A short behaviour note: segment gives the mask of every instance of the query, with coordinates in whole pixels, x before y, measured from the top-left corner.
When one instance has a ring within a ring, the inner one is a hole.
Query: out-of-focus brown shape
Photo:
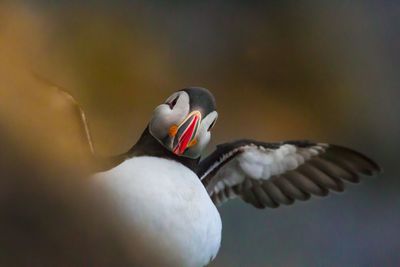
[[[18,149],[13,139],[1,131],[0,136],[0,145],[3,152],[0,157],[0,169],[1,173],[0,188],[0,247],[0,266],[132,266],[132,260],[124,245],[124,239],[110,219],[107,204],[100,201],[100,196],[96,196],[90,190],[83,175],[78,170],[61,165],[57,158],[49,159],[46,164],[37,164],[35,151],[26,151],[24,147]]]
[[[63,92],[37,79],[30,73],[29,60],[33,52],[34,44],[38,38],[32,40],[32,44],[26,47],[22,45],[29,42],[29,36],[25,36],[24,33],[35,31],[35,27],[26,28],[27,24],[36,23],[34,19],[25,14],[21,16],[2,16],[7,14],[7,7],[2,7],[0,11],[3,22],[0,31],[0,83],[0,121],[2,125],[2,130],[14,137],[18,146],[28,151],[34,151],[36,160],[58,159],[63,158],[62,162],[71,163],[84,162],[85,160],[87,146],[82,138],[82,126],[77,118],[77,111],[70,98],[65,96]],[[25,19],[25,25],[19,18]]]
[[[136,252],[129,251],[125,244],[125,238],[119,231],[104,199],[93,187],[88,176],[88,149],[82,136],[82,126],[77,118],[77,111],[70,99],[64,93],[32,76],[27,64],[31,51],[22,45],[30,41],[23,33],[33,33],[35,21],[21,9],[12,9],[25,14],[18,18],[25,18],[24,22],[7,15],[10,7],[0,6],[1,25],[0,32],[0,172],[0,266],[134,266],[133,260]]]

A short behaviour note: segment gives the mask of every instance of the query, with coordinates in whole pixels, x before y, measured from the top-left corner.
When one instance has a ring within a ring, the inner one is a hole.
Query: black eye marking
[[[216,122],[216,119],[214,119],[214,120],[210,125],[207,131],[210,131],[214,126]]]
[[[175,97],[171,102],[168,102],[165,104],[169,105],[170,109],[172,110],[176,104],[179,98],[179,95]]]

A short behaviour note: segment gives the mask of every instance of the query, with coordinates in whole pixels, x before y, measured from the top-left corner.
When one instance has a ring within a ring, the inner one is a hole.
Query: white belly
[[[203,266],[216,256],[219,249],[221,236],[221,222],[219,213],[196,174],[186,167],[176,161],[153,157],[134,157],[109,171],[96,174],[94,178],[96,183],[100,184],[110,196],[116,212],[116,218],[123,232],[128,238],[134,256],[141,266]]]

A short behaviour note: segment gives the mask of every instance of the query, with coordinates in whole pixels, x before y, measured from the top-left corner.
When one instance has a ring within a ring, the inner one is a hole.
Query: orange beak
[[[201,113],[198,111],[192,111],[178,127],[175,134],[173,143],[172,145],[173,147],[172,152],[179,156],[185,152],[187,148],[196,143],[195,137],[196,137],[200,122],[201,122]]]

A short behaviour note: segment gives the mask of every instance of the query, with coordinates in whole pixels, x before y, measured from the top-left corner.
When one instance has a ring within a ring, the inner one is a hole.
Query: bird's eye
[[[171,101],[166,103],[170,108],[172,110],[176,104],[179,98],[179,95],[177,96]]]
[[[214,120],[210,125],[207,131],[209,131],[214,127],[216,120],[215,118]]]

